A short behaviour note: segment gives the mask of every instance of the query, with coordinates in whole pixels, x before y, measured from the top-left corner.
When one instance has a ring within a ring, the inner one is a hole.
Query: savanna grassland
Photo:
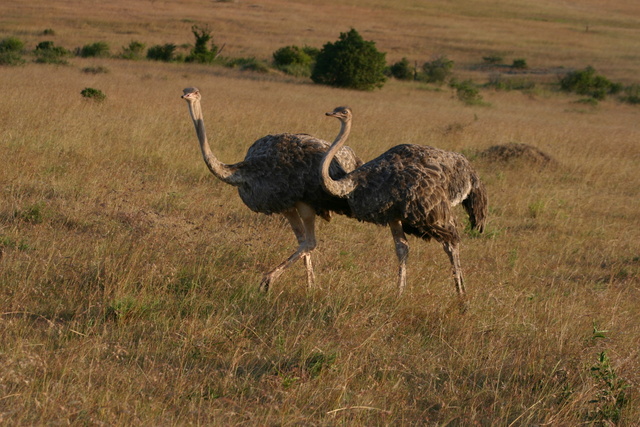
[[[511,426],[636,425],[640,415],[640,107],[610,98],[592,105],[542,84],[526,91],[482,90],[483,104],[465,105],[447,87],[391,80],[372,93],[334,89],[276,73],[259,74],[216,66],[100,58],[70,58],[67,66],[36,64],[27,56],[25,65],[0,69],[0,425],[454,425]],[[487,73],[472,66],[489,54],[526,59],[541,83],[557,80],[556,70],[592,66],[615,82],[640,83],[640,5],[632,0],[596,1],[402,1],[354,0],[320,6],[310,1],[227,2],[95,1],[36,1],[0,3],[0,38],[19,36],[31,51],[39,41],[50,39],[70,49],[97,41],[108,41],[114,51],[135,39],[147,44],[192,42],[191,25],[210,25],[216,42],[226,44],[224,55],[268,58],[275,49],[287,45],[321,46],[352,26],[387,55],[389,63],[404,57],[421,62],[443,53],[456,62],[454,73],[483,80]],[[258,290],[261,274],[290,255],[296,247],[294,235],[281,217],[255,214],[244,206],[234,189],[216,180],[205,167],[181,91],[187,86],[199,86],[211,144],[223,162],[240,161],[251,142],[268,133],[306,132],[331,141],[339,125],[323,113],[345,103],[354,109],[354,125],[348,144],[366,161],[398,143],[418,143],[466,153],[482,176],[490,197],[490,215],[485,235],[464,233],[461,253],[470,307],[459,312],[448,260],[438,243],[409,239],[408,290],[396,297],[396,259],[389,230],[338,216],[318,223],[319,248],[313,253],[318,286],[308,289],[303,265],[294,265],[266,294]],[[492,160],[479,155],[493,145],[519,142],[541,149],[554,160],[547,165],[522,159]],[[81,89],[98,87],[107,97],[102,103],[81,97]],[[100,73],[82,72],[87,67],[102,67]],[[41,35],[49,27],[56,35]]]

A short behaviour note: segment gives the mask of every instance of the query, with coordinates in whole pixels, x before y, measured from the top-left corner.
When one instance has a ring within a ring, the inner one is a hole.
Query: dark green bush
[[[94,42],[96,43],[89,44],[84,46],[77,51],[78,55],[85,58],[88,57],[107,57],[110,53],[110,49],[108,43],[104,42]]]
[[[106,99],[106,95],[101,91],[93,88],[87,87],[81,91],[81,95],[85,98],[90,99],[92,99],[98,102],[102,102]]]
[[[426,62],[422,65],[423,74],[419,76],[420,80],[426,81],[428,83],[444,83],[452,74],[452,70],[454,65],[454,61],[450,60],[445,56],[440,56],[432,61]]]
[[[512,64],[511,67],[511,68],[516,69],[527,69],[528,67],[526,60],[527,59],[518,58],[520,59],[514,59]]]
[[[177,47],[175,44],[168,43],[163,45],[155,45],[148,49],[147,54],[147,58],[153,60],[168,62],[175,61],[175,51]]]
[[[53,29],[49,28],[48,28],[44,30],[43,29],[42,35],[49,36],[53,36],[55,35],[55,31]]]
[[[138,60],[143,58],[143,53],[145,48],[145,44],[137,41],[131,41],[127,47],[123,47],[120,57],[124,59]]]
[[[12,66],[25,64],[21,56],[21,52],[24,47],[24,43],[19,39],[14,37],[10,37],[4,39],[0,41],[0,65],[12,65]]]
[[[414,79],[415,75],[415,68],[412,66],[407,58],[404,58],[390,66],[388,70],[388,74],[397,79],[402,80],[410,80]]]
[[[68,63],[65,58],[71,55],[71,51],[61,46],[55,46],[54,41],[43,41],[38,44],[34,50],[34,54],[36,58],[35,62],[39,63],[43,63],[65,65]]]
[[[187,62],[207,63],[212,63],[215,59],[218,53],[219,49],[215,43],[211,42],[211,48],[206,47],[212,38],[211,31],[207,28],[201,28],[194,24],[191,29],[196,40],[193,48],[185,60]]]
[[[310,78],[316,83],[324,84],[332,86],[362,90],[372,90],[383,86],[386,79],[384,72],[386,67],[385,54],[377,50],[373,41],[365,41],[354,28],[348,32],[340,34],[339,40],[334,43],[326,43],[318,55]]]
[[[560,89],[567,92],[572,92],[577,94],[590,96],[596,99],[601,100],[605,98],[607,94],[615,94],[621,92],[622,85],[609,81],[606,77],[597,74],[593,67],[589,66],[584,69],[571,72],[565,75],[560,81]]]

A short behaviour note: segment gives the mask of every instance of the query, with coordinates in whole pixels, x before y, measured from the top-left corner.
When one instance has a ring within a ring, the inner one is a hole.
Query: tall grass
[[[0,420],[10,425],[78,424],[145,425],[576,425],[582,423],[633,425],[638,420],[640,255],[637,108],[604,101],[596,109],[579,106],[562,94],[483,93],[490,106],[464,106],[446,91],[424,91],[419,84],[392,82],[373,94],[345,91],[269,78],[254,79],[245,73],[202,66],[108,60],[109,73],[89,74],[80,71],[93,60],[75,59],[66,67],[33,64],[0,70],[5,84],[0,109],[0,379]],[[201,88],[207,128],[219,157],[226,162],[240,161],[252,141],[270,132],[307,132],[330,140],[339,130],[323,113],[345,103],[355,110],[354,126],[349,143],[366,161],[399,142],[420,143],[468,153],[486,184],[490,195],[490,217],[486,235],[463,237],[462,261],[471,303],[466,314],[459,314],[446,255],[437,244],[410,239],[409,287],[401,299],[395,293],[396,260],[389,230],[339,217],[318,226],[319,247],[314,255],[318,286],[307,290],[303,266],[292,267],[266,295],[257,290],[261,274],[295,250],[295,238],[281,218],[250,213],[231,188],[215,180],[205,168],[180,90],[193,84]],[[524,162],[492,163],[475,154],[491,146],[511,142],[532,144],[556,159],[557,166],[544,168]],[[99,89],[108,97],[99,104],[83,98],[79,92],[88,86]]]

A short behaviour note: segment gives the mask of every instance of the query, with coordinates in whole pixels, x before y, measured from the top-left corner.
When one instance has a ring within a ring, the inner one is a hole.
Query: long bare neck
[[[338,135],[325,155],[322,162],[321,171],[322,183],[325,190],[329,193],[334,196],[345,198],[355,189],[355,183],[352,177],[348,174],[340,180],[335,180],[330,176],[329,171],[331,163],[337,153],[342,147],[348,138],[351,128],[351,121],[343,122],[341,120],[341,128]]]
[[[188,103],[189,111],[193,121],[199,141],[203,158],[210,171],[219,179],[226,183],[236,186],[240,184],[240,178],[236,167],[222,163],[218,159],[213,153],[209,145],[205,128],[201,105],[198,99],[197,101]]]

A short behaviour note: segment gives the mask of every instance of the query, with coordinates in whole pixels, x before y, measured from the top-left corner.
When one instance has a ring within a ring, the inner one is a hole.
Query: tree
[[[424,80],[429,83],[444,83],[446,79],[450,77],[452,73],[452,69],[454,65],[454,61],[450,60],[445,56],[440,56],[429,62],[426,62],[423,64]]]
[[[324,84],[332,86],[362,90],[372,90],[383,86],[386,79],[384,72],[386,67],[385,53],[377,51],[374,41],[365,41],[354,28],[348,32],[340,34],[339,40],[334,43],[325,44],[319,54],[312,72],[311,79],[316,83]]]
[[[207,45],[212,38],[211,31],[207,28],[201,28],[195,25],[191,29],[196,40],[195,45],[190,54],[186,59],[186,62],[211,63],[216,57],[219,51],[218,46],[212,42],[210,50]]]

